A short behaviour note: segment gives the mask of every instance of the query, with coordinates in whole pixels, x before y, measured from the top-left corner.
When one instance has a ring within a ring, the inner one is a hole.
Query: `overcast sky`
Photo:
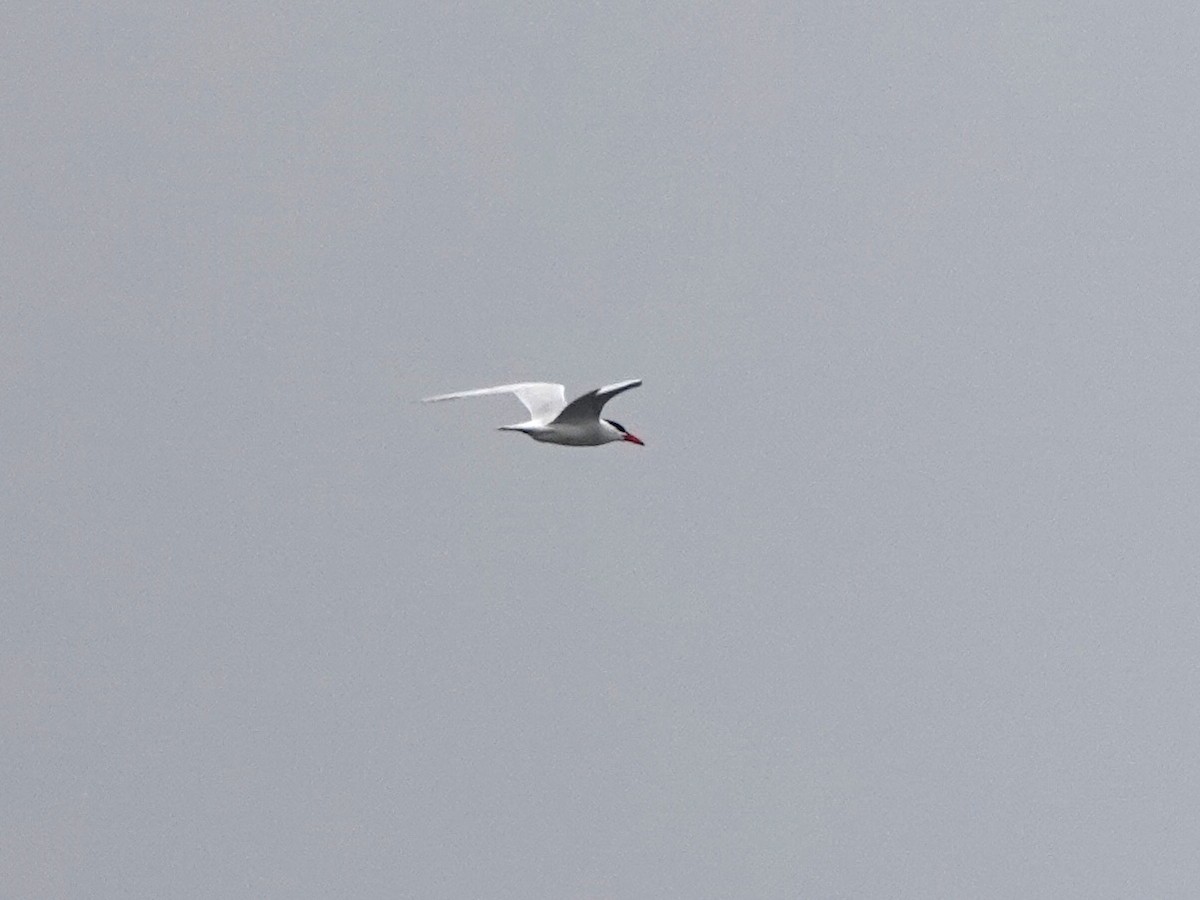
[[[0,492],[0,883],[11,898],[1006,898],[1200,897],[1200,415],[1200,13],[1189,3],[563,3],[117,3],[10,4],[0,15]],[[570,450],[494,430],[522,417],[512,397],[416,406],[423,395],[518,380],[565,381],[569,394],[633,376],[646,380],[606,410],[647,443]]]

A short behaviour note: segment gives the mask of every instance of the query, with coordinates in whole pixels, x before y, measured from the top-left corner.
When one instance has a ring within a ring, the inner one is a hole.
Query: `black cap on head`
[[[607,422],[618,430],[623,433],[628,433],[624,426],[613,420],[606,419],[605,421]]]

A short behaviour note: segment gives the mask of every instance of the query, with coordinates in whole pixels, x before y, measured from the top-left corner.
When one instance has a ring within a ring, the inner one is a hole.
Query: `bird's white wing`
[[[632,379],[605,386],[584,394],[574,400],[562,410],[554,421],[563,423],[576,422],[590,422],[598,419],[605,404],[618,394],[641,385],[642,379]]]
[[[421,402],[435,402],[470,397],[503,394],[514,394],[528,410],[532,420],[544,423],[554,419],[566,406],[564,386],[560,384],[542,383],[518,383],[451,393],[424,398]]]

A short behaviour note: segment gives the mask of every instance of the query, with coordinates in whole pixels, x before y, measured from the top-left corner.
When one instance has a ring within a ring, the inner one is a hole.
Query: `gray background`
[[[2,216],[0,774],[0,884],[9,898],[1194,897],[1200,895],[1200,637],[1197,616],[1200,167],[1200,15],[1190,3],[947,3],[9,4],[0,15]],[[564,450],[492,430],[523,413],[509,397],[424,408],[411,398],[511,380],[564,380],[573,394],[627,376],[647,381],[607,410],[648,443]]]

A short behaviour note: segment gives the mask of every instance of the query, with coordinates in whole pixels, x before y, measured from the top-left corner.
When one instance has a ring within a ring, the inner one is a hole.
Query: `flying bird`
[[[451,393],[425,398],[420,402],[434,402],[471,397],[501,394],[514,394],[529,411],[530,421],[503,427],[498,430],[523,432],[538,441],[569,446],[596,446],[621,440],[643,446],[643,441],[614,420],[602,418],[600,414],[605,404],[618,394],[641,385],[641,378],[619,382],[590,391],[566,404],[564,385],[547,383],[518,383]]]

